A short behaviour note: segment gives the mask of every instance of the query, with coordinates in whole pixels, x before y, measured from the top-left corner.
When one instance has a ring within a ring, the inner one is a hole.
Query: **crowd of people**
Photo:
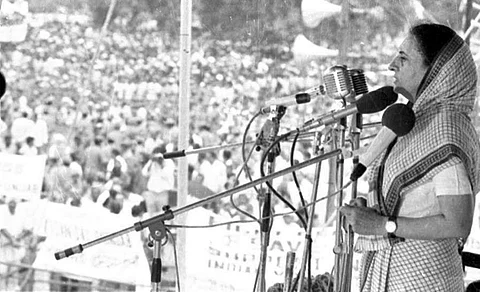
[[[175,203],[176,175],[176,161],[160,159],[161,153],[176,150],[178,140],[177,109],[178,83],[176,79],[178,70],[176,50],[162,43],[160,35],[144,28],[135,33],[125,32],[120,19],[112,23],[107,37],[103,39],[105,51],[100,54],[90,79],[84,77],[89,71],[89,62],[92,55],[84,52],[83,47],[94,48],[99,33],[92,29],[88,18],[77,16],[34,15],[28,37],[23,43],[4,45],[2,72],[7,80],[7,91],[1,102],[1,116],[9,128],[2,133],[1,151],[21,155],[48,155],[42,196],[48,200],[80,206],[87,200],[97,201],[98,191],[115,189],[125,196],[145,200],[147,209],[159,211],[159,205]],[[210,43],[193,42],[192,70],[195,87],[192,91],[190,148],[199,148],[240,142],[248,120],[261,108],[252,107],[265,93],[280,95],[300,90],[317,83],[318,68],[314,68],[306,75],[285,60],[287,51],[279,49],[285,56],[277,64],[271,56],[262,56],[260,52],[246,55],[245,44],[226,41],[210,41]],[[188,156],[192,173],[191,180],[206,188],[204,193],[212,194],[246,181],[245,174],[235,181],[243,162],[240,147]],[[294,113],[285,116],[285,124],[295,124],[299,113],[313,113],[313,107],[290,110]],[[309,149],[301,146],[297,160],[303,160]],[[250,136],[257,135],[262,122],[259,118]],[[248,162],[258,175],[258,158],[253,157],[254,162]],[[278,159],[287,160],[286,154]],[[154,84],[158,87],[143,84]]]
[[[7,127],[0,133],[0,153],[28,156],[45,155],[47,159],[40,197],[44,200],[80,208],[93,208],[98,211],[131,217],[135,221],[158,214],[166,204],[174,208],[177,204],[177,160],[161,158],[163,153],[177,150],[178,136],[178,48],[172,48],[162,42],[161,34],[147,28],[126,32],[120,20],[112,23],[106,36],[99,40],[99,31],[92,28],[89,17],[73,15],[32,15],[27,38],[22,43],[2,43],[2,66],[0,70],[7,82],[7,90],[0,100],[0,117]],[[247,123],[261,107],[262,101],[274,94],[281,95],[305,89],[318,83],[316,70],[304,76],[293,64],[276,63],[273,58],[249,53],[244,44],[227,41],[194,41],[192,71],[193,85],[191,103],[190,149],[240,143]],[[189,164],[189,200],[196,200],[223,191],[248,180],[245,171],[238,175],[243,163],[240,146],[234,146],[187,156]],[[244,212],[259,216],[258,194],[252,189],[227,198],[204,205],[213,212],[234,219],[249,219]],[[36,244],[31,243],[32,235],[26,236],[12,225],[1,227],[2,251],[18,257],[10,260],[30,265],[35,257]],[[22,201],[2,192],[0,196],[0,206],[7,208],[6,215],[14,216],[14,207]],[[258,178],[259,153],[254,154],[249,162],[250,174]],[[263,121],[259,118],[249,134],[253,137],[257,134]],[[293,185],[291,177],[282,181],[284,193]],[[101,49],[96,62],[92,63],[93,51],[100,42]],[[26,246],[32,251],[26,255],[15,251]],[[295,115],[284,118],[297,125]],[[286,156],[283,152],[280,164],[287,165]],[[288,216],[285,221],[296,221],[296,217]],[[307,176],[302,176],[303,184],[307,184]],[[151,258],[151,252],[146,248],[147,257]],[[304,113],[311,113],[313,109],[306,109]],[[297,154],[298,161],[305,158]]]
[[[78,126],[82,130],[69,141],[68,136],[51,130],[55,128],[51,121],[56,119],[50,112],[38,110],[41,106],[31,110],[26,99],[24,104],[12,113],[13,119],[0,144],[0,152],[25,156],[38,155],[45,155],[47,159],[41,197],[54,202],[82,206],[92,203],[100,203],[114,213],[124,212],[131,214],[131,207],[145,200],[145,208],[151,216],[161,211],[164,205],[176,205],[177,172],[177,161],[173,159],[164,159],[163,154],[176,150],[173,140],[162,139],[177,131],[173,124],[166,124],[164,135],[142,135],[139,129],[145,129],[144,120],[134,126],[125,124],[126,120],[119,117],[113,117],[119,121],[105,134],[98,132],[97,124],[92,121],[91,115],[83,115]],[[204,125],[191,137],[189,150],[197,150],[198,154],[187,155],[189,167],[189,194],[199,199],[221,192],[248,181],[245,173],[239,175],[242,165],[235,161],[231,153],[238,153],[238,149],[232,147],[219,145],[220,150],[208,150],[209,146],[215,146],[213,141],[217,140],[209,126]],[[287,158],[283,155],[279,157],[281,167],[289,167]],[[252,176],[258,175],[258,170],[249,167]],[[211,206],[216,213],[221,212],[216,203]],[[302,152],[297,152],[297,159],[304,159]],[[244,194],[240,200],[251,205],[255,202],[245,202]],[[8,194],[3,194],[4,198],[8,198]],[[257,157],[253,163],[258,163]],[[301,180],[307,176],[300,176]],[[131,132],[136,134],[133,138]],[[229,210],[234,212],[230,206]]]

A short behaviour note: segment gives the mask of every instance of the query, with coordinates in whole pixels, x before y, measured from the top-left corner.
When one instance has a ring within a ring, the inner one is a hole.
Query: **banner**
[[[54,272],[73,274],[79,277],[86,277],[137,285],[137,290],[150,290],[150,275],[149,266],[142,245],[139,232],[132,232],[112,239],[87,248],[82,253],[73,255],[67,258],[56,260],[53,254],[68,248],[93,241],[105,236],[132,226],[135,222],[134,218],[113,214],[101,206],[83,207],[75,207],[41,200],[26,203],[27,212],[29,216],[23,219],[25,226],[36,234],[42,236],[46,236],[46,241],[42,243],[33,267],[50,270]]]
[[[7,197],[13,197],[26,200],[39,199],[40,197],[45,170],[46,159],[46,155],[30,156],[14,155],[12,154],[0,153],[0,194],[4,195]]]
[[[225,292],[232,291],[252,291],[255,284],[256,274],[260,260],[260,250],[261,244],[258,223],[247,223],[227,225],[209,228],[188,229],[186,233],[186,266],[188,279],[185,279],[186,291],[220,291]],[[267,287],[271,287],[276,283],[284,283],[284,275],[287,252],[291,251],[295,252],[295,273],[300,269],[304,250],[305,231],[297,225],[285,223],[282,217],[276,217],[273,225],[267,255],[266,273],[265,278]],[[312,276],[321,275],[327,273],[331,274],[334,263],[335,227],[317,227],[312,230]],[[200,209],[188,213],[187,225],[207,225],[232,220],[227,218],[221,218],[206,210]],[[358,287],[358,265],[359,255],[354,256],[352,288]]]

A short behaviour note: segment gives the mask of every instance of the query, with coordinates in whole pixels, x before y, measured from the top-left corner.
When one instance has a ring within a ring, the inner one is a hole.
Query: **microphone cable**
[[[245,171],[245,174],[250,181],[253,181],[250,171],[248,167],[248,162],[255,148],[255,145],[253,145],[248,154],[248,158],[246,155],[246,147],[247,135],[250,128],[253,122],[258,116],[262,115],[262,111],[258,111],[249,121],[245,129],[242,140],[242,145],[241,149],[242,155],[242,159],[243,163],[236,176],[234,182],[235,187],[239,182],[239,178],[242,172]],[[261,221],[251,214],[243,210],[237,206],[233,199],[233,193],[230,197],[230,201],[233,207],[242,214],[261,224]],[[253,186],[254,190],[258,195],[260,193],[257,187]]]
[[[293,171],[292,174],[294,181],[295,184],[297,188],[299,197],[303,207],[305,207],[306,201],[303,195],[298,178],[295,171]],[[297,131],[292,143],[290,155],[290,165],[294,167],[294,155],[295,149],[299,135],[300,135],[300,131]],[[306,212],[304,213],[305,217],[305,219],[308,223],[308,213]]]
[[[180,277],[178,260],[177,251],[176,241],[174,236],[170,230],[168,229],[166,229],[166,231],[170,237],[172,242],[174,257],[175,268],[176,274],[176,280],[178,292],[181,292]],[[168,240],[168,237],[167,238]]]
[[[286,199],[267,181],[265,183],[267,186],[275,195],[279,199],[288,207],[295,213],[301,222],[304,229],[308,228],[307,227],[307,224],[304,217],[301,216],[300,213],[297,213],[297,209]],[[262,177],[266,176],[264,169],[265,162],[267,158],[270,151],[279,143],[287,138],[290,134],[290,131],[289,133],[283,134],[277,137],[266,150],[262,157],[260,165],[260,172]]]

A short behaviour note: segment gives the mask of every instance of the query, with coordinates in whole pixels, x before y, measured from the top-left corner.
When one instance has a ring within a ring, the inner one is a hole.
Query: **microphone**
[[[363,70],[359,69],[350,69],[348,72],[352,82],[353,89],[356,95],[364,94],[368,92],[368,88]]]
[[[412,109],[408,106],[404,104],[394,104],[386,109],[382,117],[382,122],[383,126],[365,152],[361,156],[358,163],[353,170],[350,177],[350,181],[355,181],[364,174],[367,168],[390,144],[395,138],[403,136],[409,133],[414,126],[415,122],[415,115]]]
[[[470,252],[463,251],[462,254],[462,261],[464,266],[480,269],[480,254],[477,254]]]
[[[328,96],[334,99],[343,99],[347,97],[350,97],[354,94],[352,80],[350,77],[347,67],[343,65],[336,65],[327,69],[324,73],[323,79],[325,84],[326,92]]]
[[[263,113],[271,113],[271,107],[278,106],[282,106],[286,107],[294,105],[308,103],[314,98],[316,98],[321,95],[325,95],[325,89],[323,85],[318,85],[320,86],[314,87],[309,89],[304,92],[280,98],[276,98],[266,101],[266,107],[262,108],[261,111]]]
[[[321,85],[312,88],[304,92],[280,98],[276,98],[266,101],[266,107],[261,109],[261,113],[268,113],[271,111],[270,106],[284,106],[286,107],[294,105],[307,103],[321,95],[327,95],[336,99],[344,98],[348,96],[353,96],[366,93],[369,91],[368,90],[363,70],[359,69],[352,69],[348,70],[346,66],[342,65],[337,65],[331,67],[324,72],[324,79],[325,85]]]
[[[260,132],[257,136],[256,145],[256,150],[259,151],[263,148],[268,148],[275,140],[279,131],[280,125],[280,121],[286,111],[286,107],[282,106],[276,106],[277,110],[273,111],[265,122]],[[276,151],[277,149],[273,150]]]
[[[2,98],[6,91],[6,80],[3,74],[3,73],[0,72],[0,99]]]
[[[6,91],[6,80],[3,74],[3,73],[0,72],[0,99],[2,98]],[[2,133],[8,129],[8,127],[6,123],[0,118],[0,133]]]
[[[393,87],[389,86],[386,86],[368,93],[363,94],[356,102],[347,106],[343,109],[329,113],[320,117],[312,119],[304,123],[303,131],[315,127],[330,124],[336,122],[340,119],[356,113],[365,114],[375,113],[383,110],[396,101],[399,95],[393,91]]]

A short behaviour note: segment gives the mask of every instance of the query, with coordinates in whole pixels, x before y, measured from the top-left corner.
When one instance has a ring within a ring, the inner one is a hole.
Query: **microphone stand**
[[[259,195],[259,202],[261,213],[261,221],[260,225],[261,237],[261,244],[259,269],[257,274],[258,284],[257,292],[266,292],[266,273],[267,253],[270,237],[270,230],[273,223],[273,219],[271,216],[272,203],[271,205],[272,197],[271,190],[267,189],[265,193]],[[257,143],[257,149],[268,149],[276,139],[280,124],[280,120],[285,113],[287,107],[281,106],[272,106],[271,109],[270,120],[267,120],[261,132],[258,136]],[[275,168],[275,158],[279,156],[281,151],[279,143],[272,147],[271,151],[267,152],[263,151],[263,155],[267,155],[267,175],[273,173]],[[269,180],[270,185],[273,185],[273,180]]]
[[[345,273],[344,286],[345,287],[344,292],[350,292],[351,289],[353,258],[354,233],[351,227],[349,226],[347,236],[347,245],[346,266],[347,272]],[[352,144],[352,149],[356,150],[360,148],[360,134],[363,127],[363,117],[360,113],[352,116],[351,130]],[[356,179],[351,186],[351,200],[355,200],[357,197],[357,192],[358,182]],[[354,168],[359,162],[359,157],[357,154],[353,159]]]
[[[351,292],[353,257],[354,233],[350,226],[348,228],[345,237],[345,242],[342,242],[342,227],[343,219],[339,212],[337,215],[337,226],[336,233],[340,239],[337,243],[335,250],[339,260],[337,268],[336,279],[338,284],[335,288],[335,291],[342,292]],[[351,127],[351,136],[352,150],[356,150],[360,148],[360,133],[363,126],[363,118],[361,114],[356,114],[352,116]],[[357,181],[353,181],[351,185],[351,201],[357,198]],[[353,158],[353,163],[355,167],[359,162],[359,156],[355,155]]]
[[[273,224],[273,219],[271,216],[272,212],[271,211],[272,205],[271,203],[272,199],[272,195],[269,189],[267,189],[264,195],[259,195],[259,202],[262,209],[260,230],[261,232],[261,240],[260,261],[258,275],[258,283],[259,283],[257,291],[260,292],[266,292],[266,283],[265,278],[266,274],[267,252],[269,244],[270,234],[271,225]],[[268,173],[273,173],[275,164],[275,154],[271,153],[268,153],[268,163],[267,167]],[[272,185],[272,181],[269,181],[271,185]]]
[[[164,159],[170,159],[182,157],[195,154],[204,153],[212,151],[220,150],[233,147],[240,146],[244,144],[243,142],[237,142],[239,143],[234,143],[230,144],[213,146],[209,146],[201,148],[193,149],[186,149],[164,153],[163,156]],[[310,141],[309,136],[313,136],[311,132],[305,132],[300,135],[306,139],[299,140],[302,141]],[[258,141],[246,141],[245,144],[249,144],[258,143]],[[289,137],[291,136],[287,137],[287,141],[292,137]]]
[[[215,200],[223,198],[266,182],[321,161],[335,157],[342,153],[342,149],[337,149],[302,162],[288,168],[283,169],[279,171],[225,191],[200,200],[188,205],[172,210],[168,207],[164,208],[164,213],[155,216],[145,220],[137,222],[132,226],[118,231],[83,244],[79,244],[70,248],[55,253],[54,256],[58,260],[77,254],[81,253],[86,249],[134,231],[138,232],[148,227],[157,245],[152,263],[152,288],[158,289],[161,278],[160,274],[161,270],[160,251],[160,246],[161,240],[165,235],[164,228],[165,226],[164,221],[173,219],[175,215],[183,214],[191,210],[209,203]]]
[[[150,235],[154,242],[153,251],[153,255],[151,269],[151,283],[152,287],[151,292],[155,292],[160,291],[161,276],[162,267],[161,254],[161,249],[162,241],[166,236],[166,230],[165,225],[163,221],[158,221],[153,223],[148,226],[150,233]],[[168,211],[169,207],[165,205],[164,211]]]
[[[344,245],[343,241],[342,230],[341,214],[337,208],[336,232],[335,241],[334,251],[335,255],[335,269],[334,274],[335,278],[334,287],[334,291],[341,291],[343,280],[343,269],[340,269],[344,266],[343,259]],[[338,126],[340,128],[339,132],[338,141],[336,136],[332,141],[333,145],[333,149],[338,149],[338,143],[342,148],[345,144],[345,136],[346,120],[344,117],[340,122]],[[343,185],[344,161],[343,154],[337,158],[337,162],[336,183],[337,187]],[[344,193],[342,189],[339,193],[336,199],[337,207],[343,204],[344,197]]]
[[[313,222],[315,213],[315,203],[308,208],[304,211],[309,212],[306,232],[305,236],[304,249],[303,253],[301,266],[299,274],[297,291],[303,291],[303,286],[305,271],[310,259],[311,255],[312,238],[311,235],[313,226]],[[317,200],[317,196],[321,169],[321,161],[316,164],[312,193],[310,202],[314,202]],[[320,147],[322,134],[321,132],[316,132],[314,139],[314,155],[321,155],[324,153],[324,149]],[[307,280],[307,284],[310,289],[311,286],[311,281],[310,276]],[[290,292],[288,288],[283,291]],[[289,287],[286,282],[284,287]]]

